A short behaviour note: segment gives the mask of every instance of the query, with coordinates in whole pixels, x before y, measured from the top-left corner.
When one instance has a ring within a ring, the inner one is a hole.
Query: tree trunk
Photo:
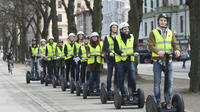
[[[190,16],[190,38],[191,54],[191,64],[189,76],[190,78],[190,91],[193,92],[199,92],[200,90],[200,58],[200,45],[199,47],[200,39],[200,31],[199,33],[200,25],[200,16],[199,14],[200,10],[199,5],[200,7],[200,1],[198,0],[187,0],[186,4],[189,6]]]
[[[130,27],[130,33],[132,33],[134,35],[135,39],[135,41],[139,42],[138,41],[139,35],[140,25],[141,21],[142,23],[143,11],[143,1],[141,0],[129,0],[130,8],[129,12],[128,13],[128,22],[130,26],[129,29]],[[138,74],[138,68],[137,70],[138,63],[138,59],[136,56],[135,61],[135,66],[136,74]]]
[[[102,23],[103,18],[102,11],[102,0],[94,0],[94,3],[92,15],[92,28],[93,32],[98,32],[101,38]]]
[[[55,41],[58,41],[59,37],[58,36],[58,20],[56,19],[58,19],[57,15],[56,4],[56,0],[51,0],[51,6],[52,20],[52,34],[54,38]]]
[[[2,29],[3,43],[3,55],[4,53],[3,58],[4,62],[6,59],[6,55],[8,48],[8,41],[9,39],[7,37],[6,32],[7,34],[6,29],[6,25],[4,24],[2,25]]]
[[[40,30],[41,26],[41,19],[42,19],[41,15],[38,11],[37,9],[36,11],[36,17],[37,15],[36,20],[37,18],[36,25],[36,32],[35,37],[38,43],[39,43],[41,38],[40,39],[41,34],[40,36],[41,28]]]

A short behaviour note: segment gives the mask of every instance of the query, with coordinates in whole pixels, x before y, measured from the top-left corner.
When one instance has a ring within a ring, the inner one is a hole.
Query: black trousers
[[[69,72],[71,72],[71,80],[72,78],[75,79],[75,65],[76,67],[75,62],[73,59],[74,58],[69,58],[71,59],[65,60],[66,68],[66,77],[65,77],[68,82],[69,80]]]

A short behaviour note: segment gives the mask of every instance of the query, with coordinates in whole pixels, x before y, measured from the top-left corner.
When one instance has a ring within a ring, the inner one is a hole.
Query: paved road
[[[186,61],[186,69],[182,69],[182,62],[173,62],[173,72],[174,78],[189,79],[188,75],[191,63],[191,61]],[[149,75],[153,75],[153,64],[139,64],[138,66],[138,70],[139,74]]]
[[[114,112],[118,111],[121,112],[125,112],[123,111],[130,112],[128,111],[133,112],[131,111],[138,112],[145,112],[145,109],[136,109],[132,107],[124,107],[123,106],[121,110],[116,110],[113,103],[107,104],[101,104],[100,101],[99,97],[91,97],[88,99],[84,100],[83,101],[82,96],[78,97],[73,94],[70,94],[68,89],[66,92],[62,92],[60,88],[60,87],[53,89],[51,85],[47,87],[46,87],[38,82],[31,82],[31,84],[26,85],[25,80],[25,73],[27,68],[21,65],[16,65],[13,71],[14,75],[12,77],[11,75],[7,73],[7,65],[4,63],[0,61],[0,111],[3,112],[57,112],[95,112],[93,111],[100,112],[107,112],[105,111]]]

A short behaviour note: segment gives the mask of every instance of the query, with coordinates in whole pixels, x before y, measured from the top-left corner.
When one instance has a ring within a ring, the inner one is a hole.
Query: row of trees
[[[12,49],[15,55],[15,61],[19,62],[24,63],[27,58],[29,57],[28,52],[28,41],[27,34],[29,29],[31,28],[34,36],[38,41],[42,38],[46,39],[49,34],[49,28],[51,20],[52,22],[52,34],[57,42],[59,38],[58,33],[58,28],[56,4],[57,0],[0,0],[0,37],[1,41],[0,46],[3,46],[4,55],[8,48]],[[199,32],[200,26],[200,17],[198,12],[200,12],[200,7],[199,9],[200,1],[198,0],[187,0],[186,4],[189,6],[190,12],[190,28],[191,34],[190,38],[191,52],[191,67],[189,76],[191,77],[190,84],[190,90],[195,92],[200,91],[200,59],[199,61],[200,53],[199,46],[200,40],[200,36]],[[138,40],[139,30],[143,15],[143,0],[129,0],[130,6],[130,10],[128,14],[128,22],[130,25],[130,30],[134,35],[137,42]],[[95,32],[101,33],[103,16],[102,13],[102,0],[94,0],[93,8],[88,0],[84,0],[87,7],[92,17],[92,31],[97,31]],[[68,33],[72,32],[75,33],[77,32],[75,20],[74,9],[74,4],[75,0],[68,0],[68,3],[65,2],[65,0],[61,0],[66,12],[68,23]]]

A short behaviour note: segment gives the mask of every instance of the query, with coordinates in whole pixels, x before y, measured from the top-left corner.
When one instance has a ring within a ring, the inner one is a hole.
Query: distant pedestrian
[[[181,58],[183,62],[182,68],[185,69],[186,68],[185,64],[187,59],[189,58],[189,54],[187,48],[183,48],[185,49],[181,52]]]

